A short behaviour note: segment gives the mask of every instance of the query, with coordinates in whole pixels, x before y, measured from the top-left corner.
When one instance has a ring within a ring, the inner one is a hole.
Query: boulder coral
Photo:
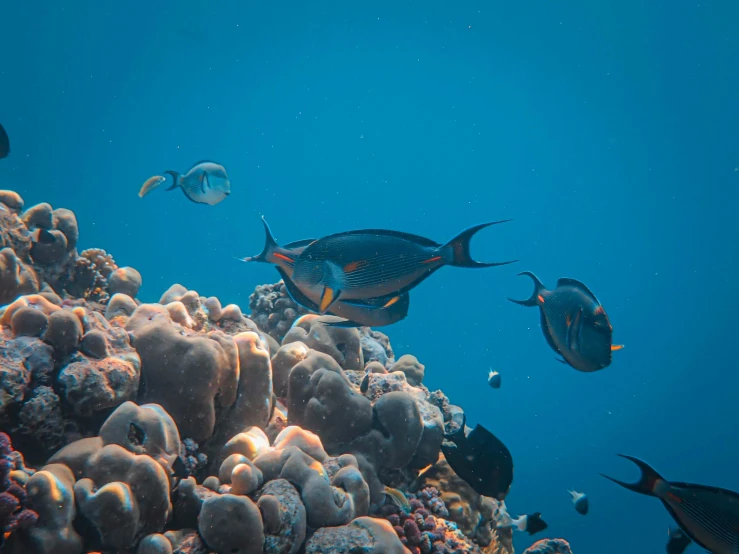
[[[423,383],[427,366],[408,353],[397,357],[387,335],[369,328],[341,328],[325,325],[333,317],[310,314],[292,301],[282,283],[258,286],[250,298],[251,314],[175,283],[151,304],[137,299],[144,279],[135,268],[118,265],[112,255],[96,247],[78,253],[79,231],[74,212],[42,203],[27,208],[18,193],[0,190],[0,426],[0,515],[5,553],[80,554],[84,552],[278,554],[359,552],[396,554],[462,553],[514,554],[504,503],[478,495],[453,472],[439,452],[444,435],[464,425],[464,412],[439,390],[431,391]],[[543,540],[526,552],[572,554],[565,540]]]

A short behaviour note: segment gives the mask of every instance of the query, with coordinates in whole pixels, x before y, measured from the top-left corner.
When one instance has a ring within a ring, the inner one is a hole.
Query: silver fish
[[[187,198],[194,202],[211,205],[216,205],[225,199],[231,192],[231,186],[225,166],[211,161],[202,161],[195,164],[188,172],[183,175],[171,170],[164,172],[173,177],[173,185],[166,190],[170,191],[181,187]]]

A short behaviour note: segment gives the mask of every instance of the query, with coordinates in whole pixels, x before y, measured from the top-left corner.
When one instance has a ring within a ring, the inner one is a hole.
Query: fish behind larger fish
[[[3,126],[0,123],[0,159],[4,158],[8,156],[10,152],[10,143],[8,135]]]
[[[514,262],[485,263],[472,260],[470,253],[470,241],[477,232],[486,227],[503,222],[499,221],[477,225],[464,231],[445,244],[441,245],[424,237],[402,232],[379,229],[358,230],[339,233],[322,238],[308,245],[295,262],[293,278],[301,289],[320,296],[319,313],[323,313],[337,300],[361,300],[399,295],[409,291],[444,265],[475,268],[498,266]]]
[[[667,481],[645,462],[630,456],[618,455],[635,463],[641,471],[640,479],[635,483],[628,483],[603,475],[603,476],[629,490],[660,499],[672,517],[690,539],[713,554],[737,554],[739,550],[739,493],[726,489],[696,484]]]
[[[398,322],[407,316],[410,300],[408,292],[386,298],[372,299],[354,302],[336,301],[327,313],[344,319],[344,321],[327,321],[323,323],[328,326],[349,327],[365,326],[379,327]],[[316,295],[311,296],[311,290],[303,290],[293,279],[294,262],[308,245],[316,241],[313,239],[306,239],[290,243],[282,247],[276,241],[263,217],[263,224],[265,231],[265,244],[261,253],[257,255],[240,259],[247,262],[255,261],[274,264],[282,279],[288,293],[293,301],[311,311],[318,312],[318,302],[320,298]]]
[[[559,279],[555,290],[547,290],[539,279],[532,273],[527,271],[519,274],[529,276],[534,282],[534,292],[528,300],[509,300],[520,305],[540,308],[541,328],[550,347],[562,356],[564,363],[582,372],[593,372],[607,367],[612,362],[612,351],[621,349],[623,345],[613,345],[612,340],[613,329],[606,313],[599,301],[586,285],[574,279],[566,278]]]
[[[231,184],[224,165],[209,161],[200,161],[182,175],[175,171],[169,170],[164,172],[172,177],[174,183],[166,190],[170,191],[181,188],[188,199],[196,203],[215,205],[222,201],[231,194]],[[154,176],[147,180],[141,188],[138,195],[142,198],[163,183],[165,179],[160,176]]]

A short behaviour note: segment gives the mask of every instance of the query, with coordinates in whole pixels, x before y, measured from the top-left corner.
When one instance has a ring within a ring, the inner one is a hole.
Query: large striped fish
[[[470,254],[470,241],[477,232],[484,228],[505,221],[498,221],[480,224],[467,229],[443,245],[421,236],[391,230],[377,229],[358,230],[329,235],[310,244],[303,250],[294,265],[293,279],[300,288],[320,297],[319,313],[325,313],[334,302],[340,299],[344,301],[389,297],[406,293],[443,266],[478,268],[504,265],[514,262],[486,263],[473,260]]]
[[[622,457],[632,461],[641,469],[641,476],[637,483],[627,483],[602,474],[606,478],[632,491],[660,499],[677,524],[690,539],[713,554],[739,554],[739,493],[726,489],[696,484],[667,481],[645,462],[634,457],[618,454]]]
[[[327,326],[348,327],[366,326],[373,327],[385,326],[398,322],[407,316],[410,300],[408,293],[392,295],[386,298],[370,299],[365,301],[349,302],[340,301],[334,303],[328,313],[344,319],[344,321],[323,322]],[[281,246],[276,242],[266,221],[262,218],[265,231],[265,246],[259,255],[239,259],[248,262],[254,261],[274,264],[282,279],[288,293],[294,301],[314,313],[319,311],[319,296],[303,290],[293,279],[294,262],[308,245],[315,242],[315,238],[297,241]]]

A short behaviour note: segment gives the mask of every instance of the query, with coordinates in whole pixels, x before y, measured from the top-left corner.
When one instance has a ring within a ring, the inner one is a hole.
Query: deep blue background
[[[0,187],[18,190],[29,205],[44,201],[76,211],[80,226],[80,248],[100,246],[144,274],[143,300],[155,300],[174,282],[244,307],[255,285],[278,280],[272,267],[240,264],[232,256],[256,254],[263,244],[262,213],[281,242],[360,227],[386,227],[425,235],[442,242],[473,223],[513,217],[513,222],[484,231],[474,243],[474,256],[484,260],[521,259],[519,265],[485,270],[443,269],[414,291],[409,318],[387,330],[398,353],[415,353],[426,366],[426,385],[443,390],[467,411],[470,423],[485,423],[508,444],[515,458],[515,481],[507,503],[512,514],[541,511],[551,527],[544,535],[567,537],[576,553],[663,552],[670,518],[657,500],[637,496],[603,480],[598,471],[631,480],[637,472],[612,454],[623,451],[649,461],[668,478],[739,489],[736,339],[739,181],[739,6],[736,2],[626,1],[408,2],[178,2],[8,2],[0,21],[0,119],[12,137],[13,155],[0,163]],[[561,275],[582,279],[600,296],[615,328],[614,341],[627,344],[604,372],[583,375],[556,362],[542,336],[536,311],[509,304],[504,297],[527,297],[531,282],[515,273],[532,269],[551,287]],[[218,207],[199,206],[161,188],[142,200],[135,194],[145,179],[166,169],[185,170],[204,157],[227,165],[234,193]],[[574,512],[566,492],[571,486],[591,495],[591,513],[585,518]],[[485,385],[489,366],[501,372],[504,386],[496,392]],[[519,552],[534,541],[517,533]]]

